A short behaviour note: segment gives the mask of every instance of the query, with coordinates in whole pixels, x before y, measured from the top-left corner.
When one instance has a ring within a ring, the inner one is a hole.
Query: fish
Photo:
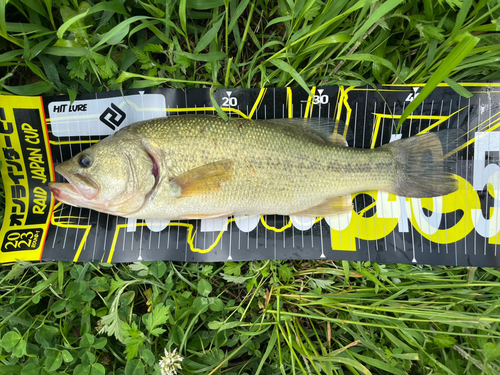
[[[177,220],[201,219],[239,215],[265,215],[331,216],[351,211],[353,207],[351,194],[374,190],[384,191],[401,196],[417,198],[443,196],[457,191],[458,182],[450,169],[454,159],[445,157],[449,150],[456,146],[457,132],[453,130],[426,133],[399,140],[371,149],[348,147],[345,138],[337,132],[329,136],[317,130],[333,122],[328,119],[297,119],[253,120],[234,118],[227,121],[217,116],[205,115],[180,115],[142,121],[125,127],[58,165],[55,169],[67,182],[50,182],[49,186],[54,197],[59,201],[73,206],[87,208],[117,216],[140,219]]]

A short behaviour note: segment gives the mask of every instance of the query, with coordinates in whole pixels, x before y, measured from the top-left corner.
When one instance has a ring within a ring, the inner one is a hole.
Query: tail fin
[[[417,198],[441,196],[449,194],[458,189],[458,182],[450,171],[456,161],[456,154],[444,158],[448,153],[452,152],[463,142],[459,141],[464,133],[458,129],[440,131],[436,133],[428,133],[400,140],[382,147],[391,148],[398,165],[401,169],[396,182],[390,190],[397,195]]]

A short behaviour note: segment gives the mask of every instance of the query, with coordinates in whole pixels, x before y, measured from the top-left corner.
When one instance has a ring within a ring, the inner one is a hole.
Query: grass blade
[[[479,41],[479,38],[475,37],[468,33],[463,36],[463,37],[450,53],[441,63],[439,67],[432,75],[420,93],[407,107],[399,120],[396,131],[397,133],[402,124],[406,119],[424,100],[437,86],[441,82],[448,77],[453,70],[469,53],[476,45]]]
[[[277,67],[284,72],[288,73],[308,94],[309,96],[313,97],[313,95],[309,88],[304,80],[294,68],[283,60],[275,59],[270,59],[272,60],[268,61]]]
[[[122,72],[118,79],[113,83],[121,83],[129,79],[136,78],[157,82],[158,84],[167,82],[188,83],[195,83],[209,86],[216,85],[218,83],[210,82],[198,81],[194,81],[178,79],[169,78],[151,77],[146,76],[138,74],[126,72]]]
[[[327,356],[323,356],[321,357],[310,357],[314,360],[325,361],[335,363],[343,364],[347,366],[350,366],[361,372],[361,374],[367,375],[371,375],[372,373],[364,366],[359,362],[354,359],[350,358],[343,357],[337,356],[331,357]]]
[[[206,62],[213,61],[218,61],[223,60],[226,56],[225,52],[215,51],[203,54],[195,54],[184,52],[176,52],[180,55],[186,56],[187,57],[192,60],[197,61],[202,61]]]
[[[275,349],[275,344],[277,340],[278,330],[279,329],[275,328],[268,343],[266,350],[263,355],[260,362],[255,374],[256,375],[260,374],[261,371],[264,365],[272,350]]]
[[[186,11],[186,0],[180,0],[179,7],[179,19],[181,24],[181,28],[185,35],[187,36],[187,30]]]
[[[47,54],[57,56],[61,56],[78,57],[85,56],[89,55],[90,51],[86,48],[82,47],[60,47],[54,46],[52,47],[47,47],[44,52]]]
[[[13,86],[3,85],[4,88],[8,90],[14,94],[22,96],[36,96],[45,93],[51,89],[52,85],[48,82],[42,81],[43,82],[38,82],[21,86]]]
[[[385,16],[396,7],[405,0],[390,0],[385,2],[379,7],[375,11],[363,24],[363,26],[357,30],[355,34],[352,37],[349,43],[347,43],[341,51],[340,54],[342,54],[347,51],[350,46],[356,42],[377,22]]]
[[[229,33],[233,30],[237,23],[239,18],[243,13],[246,8],[247,7],[250,0],[244,0],[240,2],[239,2],[234,15],[231,15],[231,22],[229,23],[228,32]]]
[[[404,375],[408,374],[406,372],[393,367],[386,363],[379,360],[358,354],[354,352],[350,353],[362,362],[386,372],[395,375]]]
[[[224,20],[224,16],[222,13],[219,17],[220,19],[212,26],[198,42],[193,52],[196,54],[204,50],[214,39],[218,34],[221,27],[222,23]]]
[[[224,0],[188,0],[188,8],[199,10],[204,10],[211,9],[224,5]]]
[[[357,53],[357,54],[341,56],[337,57],[336,60],[341,60],[360,61],[364,61],[381,64],[382,65],[388,68],[397,75],[397,70],[391,62],[386,59],[382,58],[382,57],[370,54]]]
[[[112,0],[114,1],[99,3],[91,8],[85,12],[77,15],[66,21],[58,30],[56,35],[59,39],[63,38],[64,34],[74,23],[87,16],[98,12],[105,11],[111,11],[116,13],[127,14],[127,13],[123,5],[117,0]]]
[[[2,63],[10,61],[18,57],[18,56],[23,54],[23,50],[17,49],[18,50],[14,50],[7,52],[6,52],[0,55],[0,63]]]
[[[92,48],[93,51],[97,50],[98,48],[105,43],[111,44],[115,44],[119,43],[122,39],[124,29],[128,30],[130,24],[134,22],[148,19],[152,18],[148,16],[134,16],[124,21],[119,24],[102,36],[101,40],[96,44]]]
[[[449,78],[445,78],[444,81],[446,83],[456,92],[460,95],[466,98],[469,98],[473,96],[473,94],[464,87],[457,83],[456,81]]]

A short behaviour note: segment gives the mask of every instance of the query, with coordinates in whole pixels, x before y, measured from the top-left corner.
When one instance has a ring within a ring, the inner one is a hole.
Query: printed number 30
[[[329,97],[326,95],[315,95],[313,101],[313,102],[315,105],[320,104],[327,104],[329,101]]]

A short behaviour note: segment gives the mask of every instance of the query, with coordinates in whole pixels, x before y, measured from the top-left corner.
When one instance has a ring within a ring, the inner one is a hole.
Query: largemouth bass
[[[199,115],[186,115],[155,119],[133,124],[117,132],[57,166],[56,171],[67,179],[68,183],[49,183],[52,192],[59,201],[75,206],[84,207],[119,216],[141,219],[195,219],[245,214],[254,215],[270,214],[316,216],[334,215],[353,209],[350,194],[370,190],[380,190],[408,197],[431,197],[445,195],[456,191],[458,184],[453,175],[448,172],[449,162],[442,155],[456,138],[456,131],[446,131],[421,135],[397,141],[374,149],[359,149],[346,147],[345,139],[336,135],[329,138],[307,126],[308,120],[287,119],[277,120],[256,120],[234,119],[227,121],[215,116]]]

